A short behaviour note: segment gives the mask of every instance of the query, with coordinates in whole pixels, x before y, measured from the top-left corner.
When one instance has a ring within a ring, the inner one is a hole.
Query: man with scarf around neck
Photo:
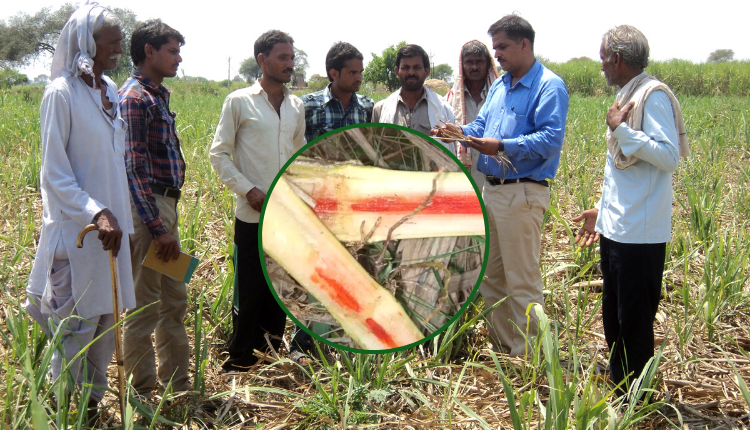
[[[477,117],[479,111],[484,104],[489,90],[498,75],[494,61],[487,48],[483,43],[477,40],[473,40],[466,43],[462,48],[459,59],[458,74],[452,88],[446,95],[446,100],[453,108],[456,124],[465,125],[474,121]],[[477,164],[480,154],[477,150],[459,145],[457,149],[457,157],[469,168],[472,177],[481,191],[484,185],[485,175],[477,170]]]
[[[255,349],[262,351],[267,350],[266,332],[270,335],[272,349],[278,350],[285,329],[286,315],[274,297],[265,279],[261,265],[258,240],[258,230],[260,214],[268,189],[279,171],[304,142],[305,125],[304,104],[284,85],[290,81],[294,70],[294,41],[291,36],[278,30],[270,30],[260,36],[254,43],[254,55],[263,72],[262,76],[253,86],[232,92],[225,99],[213,143],[209,151],[210,162],[222,182],[237,195],[234,241],[235,249],[235,283],[233,303],[233,334],[228,346],[229,358],[222,366],[225,371],[245,371],[259,360],[254,354]]]
[[[430,71],[429,56],[421,46],[411,44],[401,47],[397,53],[395,72],[399,80],[401,87],[387,98],[374,105],[372,123],[388,123],[407,127],[425,134],[429,135],[431,129],[445,122],[454,122],[454,116],[452,108],[440,96],[423,85]],[[455,154],[455,144],[444,145]]]
[[[584,223],[575,240],[582,247],[591,245],[600,238],[601,269],[603,276],[602,312],[605,337],[610,350],[609,378],[624,392],[638,378],[654,352],[654,336],[653,325],[660,301],[666,246],[671,236],[672,176],[681,157],[690,153],[679,103],[668,87],[644,71],[648,64],[649,48],[646,37],[634,27],[624,24],[605,33],[600,49],[601,67],[608,85],[622,88],[606,115],[608,151],[601,198],[594,209],[585,210],[572,221]]]
[[[35,259],[28,283],[26,308],[50,336],[61,331],[60,348],[53,353],[51,365],[52,379],[70,378],[69,388],[84,383],[92,384],[89,400],[89,419],[96,413],[95,407],[102,399],[107,382],[106,373],[115,348],[114,323],[109,255],[109,249],[117,258],[120,310],[135,307],[131,269],[129,241],[122,240],[123,232],[133,232],[124,159],[125,127],[117,103],[117,86],[102,72],[114,69],[122,52],[120,20],[96,3],[88,3],[72,14],[62,30],[52,61],[51,82],[45,89],[40,109],[42,156],[40,179],[43,209],[43,224]],[[85,240],[81,249],[76,247],[78,233],[90,223],[97,224],[100,245],[92,238]],[[60,408],[67,408],[69,392],[57,400]],[[88,349],[78,358],[72,359],[89,343]],[[69,372],[61,373],[64,361],[69,367]]]
[[[184,283],[143,266],[142,262],[152,242],[156,242],[156,257],[164,262],[177,259],[180,253],[177,204],[185,176],[185,164],[176,130],[175,115],[169,108],[170,92],[162,83],[164,78],[176,76],[181,60],[180,49],[185,42],[182,34],[157,19],[142,23],[131,35],[131,55],[134,66],[131,76],[124,82],[119,92],[122,116],[128,126],[126,141],[126,168],[133,205],[131,209],[135,232],[131,237],[133,276],[136,295],[136,308],[129,311],[123,326],[124,367],[127,375],[132,375],[131,384],[138,395],[150,400],[152,390],[156,388],[157,376],[155,355],[159,356],[158,379],[164,388],[170,383],[174,392],[192,390],[188,374],[190,350],[188,338],[183,320],[187,310],[187,291]],[[151,338],[153,332],[155,337],[156,353]]]
[[[533,48],[535,33],[529,22],[517,15],[507,15],[492,25],[488,31],[497,60],[506,73],[492,84],[488,96],[475,121],[464,126],[448,124],[450,130],[467,136],[466,144],[482,154],[477,164],[478,170],[486,175],[483,196],[490,226],[489,251],[485,280],[480,284],[480,292],[488,306],[503,302],[489,314],[488,332],[494,347],[512,356],[524,355],[531,352],[532,339],[537,333],[537,318],[535,313],[526,314],[529,304],[544,304],[542,277],[540,267],[542,219],[550,204],[549,179],[554,179],[559,164],[568,110],[568,91],[563,81],[535,59]],[[501,163],[502,156],[507,157],[510,163]],[[442,132],[435,130],[439,138]]]

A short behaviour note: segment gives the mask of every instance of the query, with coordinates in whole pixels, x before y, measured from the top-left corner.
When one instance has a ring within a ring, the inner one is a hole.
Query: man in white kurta
[[[128,241],[122,239],[123,232],[133,232],[124,161],[124,123],[119,114],[117,86],[101,72],[116,67],[122,37],[118,20],[98,4],[86,4],[74,13],[64,27],[53,58],[51,82],[45,90],[40,110],[42,155],[40,182],[43,207],[43,223],[36,256],[27,287],[29,295],[26,308],[49,333],[62,332],[61,348],[53,353],[52,375],[55,380],[60,376],[63,357],[67,364],[85,346],[114,325],[108,249],[118,252],[117,259],[121,309],[135,306]],[[112,330],[87,348],[85,370],[80,358],[70,366],[71,376],[79,386],[85,380],[101,387],[107,387],[106,371],[114,350],[114,335]],[[90,234],[80,249],[76,247],[77,234],[91,222],[99,225],[99,242],[95,234]],[[103,395],[103,389],[93,388],[89,404],[99,402]]]

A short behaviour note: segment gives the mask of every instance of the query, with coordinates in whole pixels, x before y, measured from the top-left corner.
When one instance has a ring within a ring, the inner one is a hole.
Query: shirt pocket
[[[517,114],[511,111],[507,111],[500,127],[500,137],[503,139],[509,139],[518,137],[522,134],[526,125],[526,116]]]

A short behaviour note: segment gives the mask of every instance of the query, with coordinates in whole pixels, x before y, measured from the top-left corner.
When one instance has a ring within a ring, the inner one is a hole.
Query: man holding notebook
[[[136,29],[131,38],[131,57],[135,67],[119,91],[122,116],[128,126],[125,157],[129,188],[132,199],[131,208],[135,232],[131,236],[133,277],[135,285],[136,307],[128,312],[129,317],[124,324],[123,341],[125,371],[128,375],[132,374],[132,385],[139,395],[149,400],[157,381],[155,354],[159,357],[158,380],[165,388],[171,379],[173,391],[191,390],[188,374],[189,358],[189,344],[183,320],[187,309],[187,293],[185,284],[141,265],[151,244],[155,242],[157,259],[165,262],[177,259],[180,254],[177,206],[185,176],[185,166],[175,125],[175,115],[169,108],[170,91],[161,84],[165,77],[175,77],[181,60],[180,48],[185,42],[180,33],[158,20],[149,20]],[[151,340],[151,333],[155,333],[156,351]],[[140,313],[130,316],[145,307]]]

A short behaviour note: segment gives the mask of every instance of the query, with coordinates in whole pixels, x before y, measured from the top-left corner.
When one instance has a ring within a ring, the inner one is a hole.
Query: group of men
[[[270,30],[255,40],[254,55],[264,74],[251,86],[231,93],[224,102],[209,157],[221,181],[236,194],[233,330],[224,371],[244,370],[258,361],[253,350],[279,349],[287,318],[264,280],[257,243],[260,212],[273,177],[305,142],[343,126],[368,122],[393,123],[442,138],[441,124],[467,137],[465,143],[449,147],[468,165],[482,193],[490,225],[489,258],[480,291],[487,306],[503,301],[489,316],[488,329],[493,348],[511,355],[524,355],[537,330],[534,314],[527,321],[526,310],[531,303],[544,303],[540,264],[542,219],[550,203],[549,180],[554,179],[562,150],[568,109],[568,92],[562,80],[534,58],[534,30],[524,18],[509,14],[488,28],[495,56],[505,73],[499,77],[488,48],[479,41],[466,42],[460,53],[458,78],[445,100],[423,85],[430,68],[427,53],[415,44],[399,49],[395,69],[402,88],[377,104],[357,93],[362,82],[363,56],[355,47],[342,41],[332,46],[325,60],[329,86],[299,99],[287,89],[294,70],[294,39],[283,31]],[[113,313],[126,308],[129,316],[124,325],[124,363],[136,392],[148,400],[158,383],[189,391],[189,347],[183,321],[187,305],[186,285],[140,265],[152,241],[159,260],[177,259],[180,251],[177,205],[185,178],[185,165],[164,79],[176,75],[184,36],[159,20],[148,21],[134,31],[131,42],[132,74],[119,90],[103,72],[116,66],[122,38],[119,20],[96,3],[88,3],[72,15],[60,37],[53,61],[51,82],[46,88],[41,107],[43,228],[28,288],[27,310],[51,333],[63,329],[62,343],[52,362],[52,377],[59,378],[63,361],[70,362],[84,346],[113,325]],[[573,221],[585,221],[575,241],[586,247],[601,237],[601,256],[604,285],[603,309],[605,336],[612,353],[610,372],[616,384],[638,375],[653,353],[653,323],[660,296],[666,242],[670,239],[671,177],[681,156],[689,154],[678,104],[669,88],[643,71],[648,62],[648,44],[641,32],[627,25],[609,30],[601,45],[602,69],[609,85],[622,87],[607,114],[607,160],[601,201]],[[77,384],[87,381],[104,388],[115,341],[111,331],[94,343],[70,368]],[[121,309],[112,309],[107,256],[91,240],[81,249],[72,246],[79,231],[89,223],[97,224],[102,247],[117,256]],[[304,360],[311,340],[299,329],[290,346]],[[103,389],[93,388],[90,399],[92,409],[102,399]]]

